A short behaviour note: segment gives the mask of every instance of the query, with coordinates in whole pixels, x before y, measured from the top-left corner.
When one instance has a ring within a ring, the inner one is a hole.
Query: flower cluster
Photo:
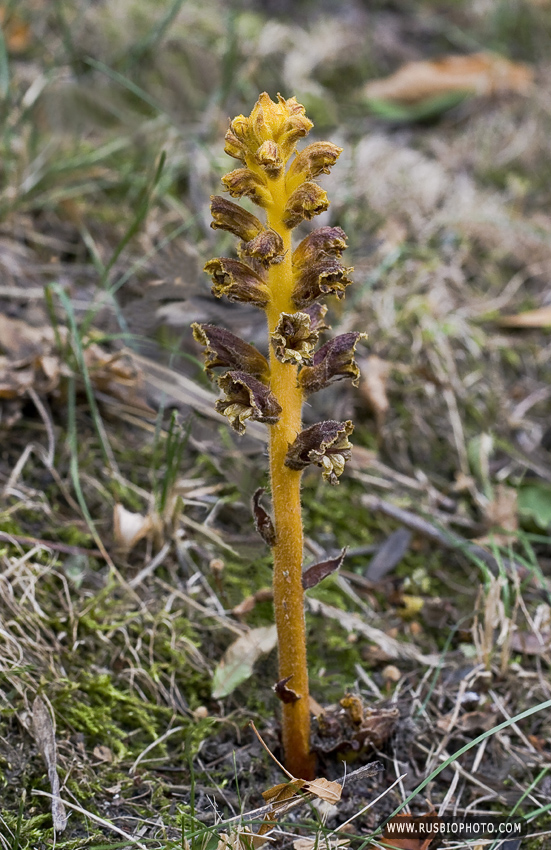
[[[306,135],[313,126],[294,97],[287,100],[279,95],[275,103],[263,92],[249,117],[241,115],[232,120],[226,136],[225,151],[242,164],[221,179],[231,198],[247,197],[266,212],[266,223],[224,196],[211,197],[212,228],[228,230],[240,240],[237,251],[239,259],[222,257],[208,261],[204,270],[213,278],[212,294],[237,302],[248,302],[266,311],[268,316],[272,366],[261,352],[227,330],[208,324],[193,324],[195,339],[205,347],[206,368],[209,375],[218,368],[227,370],[217,381],[225,397],[217,402],[217,410],[225,415],[234,429],[243,434],[248,418],[272,425],[279,421],[286,400],[277,397],[272,378],[274,360],[289,367],[288,381],[301,390],[301,399],[347,376],[357,385],[359,372],[353,356],[357,342],[365,334],[345,332],[316,349],[321,331],[329,329],[324,320],[327,308],[318,301],[331,294],[341,299],[352,280],[341,259],[347,240],[342,228],[326,226],[313,231],[287,256],[291,229],[327,209],[329,201],[315,178],[329,171],[342,150],[329,142],[314,142],[295,155],[297,141]],[[326,480],[335,485],[351,452],[348,437],[353,429],[352,422],[327,421],[293,434],[284,464],[292,470],[301,470],[311,463],[321,467]]]

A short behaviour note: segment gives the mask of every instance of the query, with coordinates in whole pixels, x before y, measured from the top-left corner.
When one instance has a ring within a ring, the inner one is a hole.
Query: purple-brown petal
[[[268,546],[272,547],[275,545],[276,539],[275,531],[272,519],[260,503],[261,498],[265,492],[265,488],[258,488],[253,495],[252,500],[252,506],[255,525],[256,530]]]
[[[217,401],[215,407],[217,411],[227,417],[232,428],[242,435],[245,430],[246,421],[250,419],[267,424],[275,424],[279,419],[282,409],[273,393],[262,382],[242,371],[231,371],[220,377],[218,382],[226,397]]]
[[[328,309],[326,305],[315,302],[301,311],[310,316],[310,329],[319,333],[326,330],[330,330],[330,326],[324,322]]]
[[[238,205],[227,199],[221,196],[211,196],[211,211],[213,219],[211,223],[211,228],[216,229],[222,229],[232,233],[245,242],[253,240],[264,231],[264,227],[261,221],[255,216]]]
[[[347,238],[345,232],[339,227],[325,226],[314,230],[301,241],[293,253],[293,266],[298,269],[310,264],[317,262],[326,255],[338,258],[340,258],[347,245]]]
[[[311,305],[316,299],[330,295],[334,295],[341,300],[344,296],[345,288],[353,282],[348,276],[354,269],[343,267],[335,257],[326,256],[316,263],[299,268],[294,275],[295,282],[292,297],[295,306],[300,310]]]
[[[226,296],[231,302],[240,302],[251,303],[256,306],[263,308],[268,304],[270,298],[269,289],[261,276],[245,263],[229,258],[214,258],[207,262],[203,271],[212,276],[213,282],[212,292],[217,297]]]
[[[253,258],[266,268],[270,265],[279,263],[283,260],[284,252],[283,240],[279,233],[271,229],[265,229],[254,238],[247,242],[241,243],[239,250],[240,256],[245,256]]]
[[[329,206],[329,202],[325,191],[315,183],[308,181],[300,186],[292,193],[287,202],[282,218],[284,223],[287,228],[292,229],[305,220],[310,220],[315,216],[327,210]]]
[[[351,453],[351,445],[347,439],[355,428],[350,420],[343,422],[328,420],[314,425],[300,432],[293,443],[289,447],[284,464],[291,469],[299,471],[305,469],[308,465],[315,464],[321,467],[324,480],[334,485],[338,483],[338,477],[342,474],[346,460],[350,459]]]
[[[311,317],[307,312],[287,313],[283,312],[280,316],[278,323],[274,330],[270,335],[276,358],[281,362],[295,365],[312,364],[314,348],[318,340],[319,332],[311,329]]]
[[[293,704],[301,698],[292,688],[287,687],[288,683],[293,677],[293,674],[280,680],[273,686],[273,690],[281,701],[285,704]]]
[[[334,382],[346,378],[351,378],[354,386],[358,385],[360,373],[354,358],[356,345],[360,339],[365,339],[368,335],[357,332],[351,332],[337,336],[324,344],[315,354],[313,358],[313,364],[302,368],[299,375],[299,384],[307,396],[322,389]]]
[[[209,324],[192,323],[192,327],[195,340],[205,347],[205,368],[209,377],[212,370],[219,367],[234,370],[241,370],[267,383],[270,375],[269,365],[265,357],[253,346],[245,342],[239,337],[226,329]]]

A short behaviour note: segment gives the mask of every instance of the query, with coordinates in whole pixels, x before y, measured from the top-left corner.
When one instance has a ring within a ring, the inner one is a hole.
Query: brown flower
[[[304,220],[309,220],[328,209],[329,203],[326,192],[314,182],[307,181],[303,183],[292,193],[287,202],[282,218],[285,225],[290,229],[294,228]]]
[[[228,258],[214,258],[207,262],[203,270],[213,278],[212,292],[217,297],[224,295],[232,302],[245,302],[263,308],[268,304],[270,297],[268,288],[263,278],[248,265],[240,261]]]
[[[255,216],[238,205],[227,199],[221,196],[211,196],[211,211],[213,219],[210,226],[214,229],[223,229],[233,234],[245,242],[249,242],[262,233],[265,229],[261,221]]]
[[[343,267],[338,260],[333,257],[327,255],[316,263],[299,268],[294,274],[295,282],[292,299],[298,310],[310,306],[316,299],[329,295],[336,295],[339,300],[343,298],[346,286],[352,283],[348,275],[354,269]]]
[[[305,312],[289,313],[282,312],[277,325],[271,336],[271,341],[277,359],[281,362],[299,365],[312,363],[313,351],[319,336],[319,331],[311,329],[311,316]]]
[[[214,368],[222,367],[245,372],[257,378],[265,383],[269,382],[269,366],[267,360],[257,349],[226,329],[209,324],[192,323],[192,327],[195,340],[205,347],[205,369],[209,375]]]
[[[304,181],[313,179],[323,173],[328,174],[343,149],[329,142],[318,141],[311,144],[299,152],[291,164],[286,176],[286,187],[288,192],[292,192]]]
[[[301,311],[310,316],[310,329],[319,333],[326,330],[330,330],[330,326],[324,321],[328,309],[326,305],[315,302]]]
[[[221,178],[223,183],[231,196],[240,198],[245,196],[250,198],[253,202],[262,207],[266,207],[270,205],[272,201],[271,194],[267,187],[266,181],[259,175],[247,168],[241,168],[230,172]]]
[[[244,434],[247,418],[268,424],[274,424],[278,421],[282,409],[273,393],[262,382],[242,371],[230,371],[219,378],[218,382],[227,397],[217,401],[215,407],[217,411],[227,417],[232,428],[240,434]]]
[[[265,268],[272,264],[277,264],[283,260],[283,239],[275,230],[269,229],[265,229],[254,238],[248,242],[242,242],[238,250],[240,256],[247,256],[255,259]]]
[[[342,422],[328,420],[314,425],[300,432],[293,443],[289,448],[285,461],[285,465],[294,470],[302,470],[312,463],[321,467],[324,480],[334,485],[338,484],[338,477],[342,474],[346,460],[350,459],[351,453],[351,446],[348,439],[354,429],[353,423],[349,420]]]
[[[350,377],[354,386],[358,386],[360,371],[354,359],[355,348],[360,339],[365,339],[368,335],[358,332],[351,332],[338,336],[324,344],[314,355],[312,365],[302,368],[299,375],[299,383],[306,395],[316,392],[339,380]]]
[[[339,227],[324,226],[313,231],[299,243],[293,254],[293,266],[298,269],[323,259],[325,255],[340,258],[347,245],[347,237],[343,230]]]

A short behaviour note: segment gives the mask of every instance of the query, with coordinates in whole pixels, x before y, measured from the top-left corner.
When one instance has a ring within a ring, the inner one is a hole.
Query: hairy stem
[[[289,686],[300,698],[294,702],[283,703],[283,742],[286,766],[293,775],[306,779],[313,779],[315,767],[314,759],[310,752],[310,721],[304,604],[302,581],[303,537],[300,491],[301,473],[287,468],[284,463],[289,444],[293,442],[301,429],[302,392],[297,385],[297,367],[277,360],[270,345],[271,389],[283,409],[279,422],[270,428],[270,468],[276,543],[273,548],[274,568],[274,605],[279,647],[279,679],[290,677]],[[284,258],[281,263],[270,267],[269,274],[271,302],[267,309],[268,331],[273,332],[282,312],[295,312],[291,298],[293,285],[292,268],[291,232],[282,224],[281,217],[286,201],[285,183],[283,175],[271,184],[274,205],[268,212],[268,225],[281,234],[284,241]]]

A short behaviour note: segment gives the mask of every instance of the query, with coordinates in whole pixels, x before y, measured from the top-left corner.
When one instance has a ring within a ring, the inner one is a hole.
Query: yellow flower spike
[[[282,699],[282,735],[286,767],[296,778],[313,779],[316,761],[310,750],[310,722],[303,580],[303,537],[300,490],[302,471],[311,463],[321,468],[323,479],[336,485],[351,451],[352,422],[326,421],[302,430],[302,407],[305,396],[342,377],[357,380],[358,373],[353,350],[361,334],[353,332],[335,338],[315,352],[319,334],[328,328],[324,321],[326,307],[316,301],[330,293],[340,298],[351,281],[340,260],[347,239],[340,227],[323,227],[310,233],[293,252],[292,228],[326,210],[329,204],[325,191],[312,180],[330,171],[342,150],[329,142],[315,142],[307,147],[287,166],[299,140],[308,134],[313,125],[296,99],[278,95],[275,102],[264,91],[248,116],[234,117],[225,138],[225,152],[244,165],[221,179],[232,198],[248,197],[265,211],[265,223],[217,195],[212,199],[213,227],[232,231],[241,241],[237,249],[240,259],[221,258],[210,260],[204,268],[213,277],[213,294],[234,301],[247,301],[265,310],[268,324],[269,365],[260,352],[221,329],[208,325],[195,325],[195,338],[205,349],[207,369],[230,368],[217,380],[225,396],[215,406],[241,434],[250,418],[268,425],[273,522],[258,502],[260,490],[253,501],[256,524],[265,541],[272,547],[274,563],[274,611],[278,635],[279,681],[290,682],[294,699]]]

